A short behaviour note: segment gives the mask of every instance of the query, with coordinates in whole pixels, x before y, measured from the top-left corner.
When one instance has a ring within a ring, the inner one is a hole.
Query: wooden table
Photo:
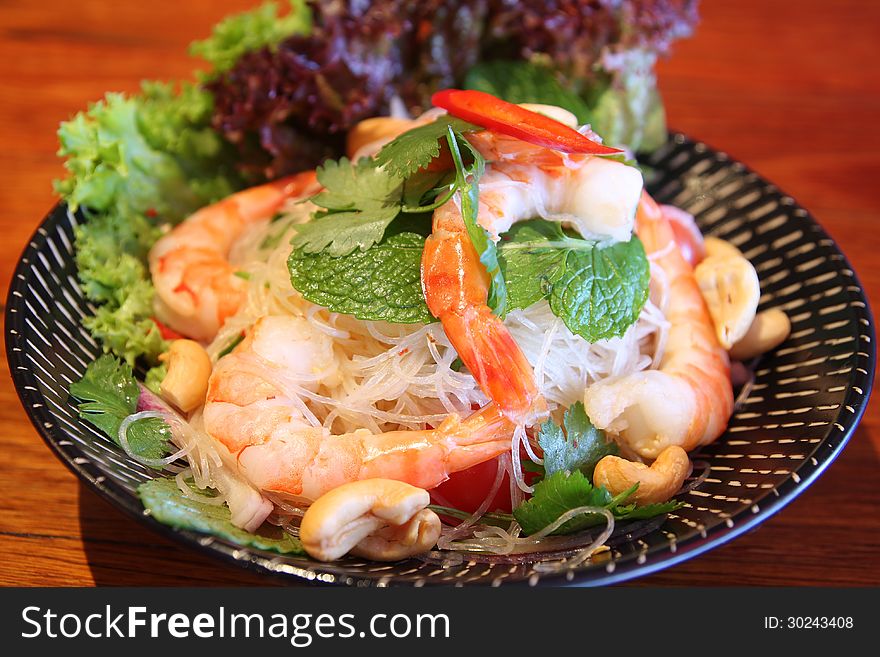
[[[880,20],[880,4],[872,0],[741,0],[737,2],[706,0],[696,37],[675,45],[674,56],[659,67],[671,126],[697,137],[747,163],[811,210],[846,252],[875,304],[880,298],[880,129],[880,41],[875,37]],[[0,282],[5,290],[22,247],[55,198],[49,183],[62,174],[55,134],[59,122],[109,90],[134,91],[141,78],[188,78],[195,64],[185,53],[188,41],[205,35],[222,15],[252,5],[251,0],[209,0],[135,2],[6,0],[0,7],[0,235]],[[5,370],[0,388],[0,585],[211,585],[266,584],[268,580],[205,557],[146,530],[89,491],[52,455],[29,423]],[[880,470],[880,411],[873,405],[847,448],[824,476],[791,505],[751,533],[709,553],[636,583],[659,585],[880,585]]]

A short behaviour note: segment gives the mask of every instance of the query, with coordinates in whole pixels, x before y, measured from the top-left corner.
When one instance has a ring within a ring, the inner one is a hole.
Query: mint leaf
[[[499,260],[508,284],[508,309],[525,308],[541,299],[547,298],[554,314],[562,319],[569,329],[590,342],[622,335],[637,319],[648,297],[650,274],[648,260],[640,240],[634,236],[630,241],[606,245],[569,235],[557,224],[540,220],[532,220],[514,226],[499,244]]]
[[[464,83],[464,88],[477,90],[492,94],[512,103],[539,103],[559,106],[572,112],[581,124],[591,122],[590,107],[584,99],[561,79],[558,73],[547,67],[529,62],[496,60],[478,64],[468,71]]]
[[[230,512],[227,506],[203,503],[185,496],[172,478],[157,478],[141,484],[136,490],[146,510],[160,522],[175,528],[205,533],[228,540],[238,545],[285,554],[305,554],[301,541],[279,530],[275,536],[250,533],[233,525],[230,520]],[[202,491],[193,491],[203,495]]]
[[[560,224],[541,220],[533,220],[515,224],[508,233],[502,235],[498,245],[499,259],[506,281],[508,300],[507,310],[525,309],[542,299],[549,297],[554,283],[563,275],[567,258],[567,250],[563,248],[553,248],[552,245],[558,243],[562,247],[566,238]]]
[[[592,249],[574,250],[569,254],[563,274],[554,284],[550,299],[550,305],[555,315],[561,317],[570,330],[592,343],[598,340],[622,335],[628,327],[635,323],[648,297],[650,274],[649,264],[641,241],[635,236],[628,242],[619,242],[607,247],[596,246]]]
[[[413,232],[403,232],[392,235],[364,251],[357,250],[337,258],[326,252],[308,253],[303,249],[295,249],[289,257],[288,264],[292,285],[305,299],[334,311],[352,315],[363,320],[380,320],[398,323],[429,323],[435,321],[425,302],[421,285],[421,261],[425,238]]]
[[[563,420],[564,429],[550,419],[541,425],[537,440],[543,451],[543,463],[546,476],[562,471],[580,471],[590,479],[597,462],[606,455],[619,453],[616,443],[607,440],[604,432],[593,426],[585,411],[583,403],[577,402],[565,412]]]
[[[383,147],[375,157],[375,165],[384,169],[399,179],[406,179],[420,169],[427,167],[441,152],[440,140],[444,140],[450,127],[457,135],[480,130],[481,128],[455,117],[446,115],[441,117],[430,123],[416,127],[400,135]]]
[[[80,417],[92,424],[118,444],[119,429],[124,419],[136,412],[139,395],[139,387],[130,366],[106,353],[89,365],[82,379],[69,385],[69,393],[79,401],[78,406]],[[127,438],[131,450],[140,456],[153,459],[160,458],[168,452],[171,436],[171,429],[165,421],[158,418],[147,418],[136,421],[128,427]]]
[[[312,202],[326,210],[316,214],[310,222],[298,226],[293,242],[295,247],[309,253],[315,253],[326,250],[331,256],[344,256],[356,249],[365,250],[382,239],[386,228],[399,213],[402,190],[402,180],[375,166],[370,160],[365,158],[354,164],[345,157],[337,161],[329,161],[317,169],[317,179],[326,188],[313,197]]]
[[[568,472],[558,471],[536,484],[533,496],[518,506],[513,512],[525,535],[536,533],[558,519],[566,511],[582,506],[606,507],[612,500],[612,496],[604,487],[594,488],[590,482],[580,471]],[[603,522],[605,517],[597,514],[588,514],[573,517],[552,533],[553,535],[572,533]]]

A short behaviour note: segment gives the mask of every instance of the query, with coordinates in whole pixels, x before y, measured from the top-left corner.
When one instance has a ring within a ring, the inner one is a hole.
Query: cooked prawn
[[[643,183],[641,174],[637,169],[607,158],[580,154],[564,154],[486,130],[467,135],[468,140],[490,163],[480,183],[480,206],[477,220],[496,240],[516,222],[537,217],[570,224],[586,239],[628,241],[632,235],[636,210]]]
[[[270,219],[288,200],[306,197],[319,189],[314,171],[309,171],[266,184],[241,191],[199,210],[156,242],[149,254],[150,269],[156,292],[154,304],[158,319],[173,329],[189,337],[204,341],[211,340],[226,319],[236,312],[245,295],[245,282],[235,275],[235,269],[228,260],[229,250],[247,226]]]
[[[422,259],[422,283],[428,307],[432,314],[440,320],[447,336],[485,394],[494,401],[505,415],[518,424],[530,424],[545,411],[545,403],[537,390],[531,366],[501,320],[488,306],[489,282],[488,275],[469,237],[460,211],[454,202],[449,201],[434,212],[432,233],[426,241]]]
[[[725,428],[734,407],[728,355],[716,339],[713,325],[690,266],[675,245],[673,230],[663,211],[647,194],[643,194],[638,210],[636,230],[654,266],[662,270],[668,288],[665,314],[670,326],[665,352],[657,369],[604,380],[588,387],[584,399],[585,408],[594,425],[617,435],[625,450],[641,458],[653,460],[668,446],[677,445],[688,450],[715,440]]]
[[[342,483],[377,477],[403,481],[422,488],[434,488],[451,474],[495,457],[509,450],[513,426],[492,403],[463,420],[453,413],[435,429],[390,431],[376,435],[365,429],[334,435],[313,416],[305,401],[323,387],[338,385],[339,372],[333,354],[333,340],[304,318],[284,315],[261,317],[239,346],[218,362],[211,377],[203,415],[205,431],[229,452],[240,473],[260,490],[311,502]]]
[[[516,222],[538,216],[546,219],[570,222],[587,237],[598,235],[607,239],[630,240],[636,204],[642,185],[641,176],[637,170],[617,162],[596,158],[583,159],[572,169],[558,153],[486,131],[468,136],[480,151],[493,160],[481,178],[477,222],[496,240]],[[452,200],[435,210],[431,237],[427,238],[422,260],[422,283],[429,310],[441,321],[447,336],[485,394],[496,403],[505,415],[517,424],[531,424],[545,412],[546,406],[536,387],[531,366],[499,318],[487,306],[489,283],[487,274],[469,237],[458,205]]]

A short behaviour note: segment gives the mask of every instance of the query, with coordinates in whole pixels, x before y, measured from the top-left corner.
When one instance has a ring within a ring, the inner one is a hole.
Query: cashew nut
[[[719,343],[725,349],[729,349],[745,335],[754,320],[760,296],[760,286],[757,274],[751,263],[741,255],[714,255],[706,258],[695,267],[694,274],[711,316]]]
[[[179,339],[172,342],[167,352],[159,356],[159,360],[167,363],[167,373],[160,385],[161,396],[182,411],[190,412],[205,402],[209,379],[212,369],[212,363],[206,351],[199,343],[192,340]]]
[[[533,103],[520,103],[519,106],[527,110],[546,116],[559,122],[569,127],[574,128],[578,128],[578,122],[576,116],[570,111],[558,106],[545,104]]]
[[[327,492],[312,504],[304,515],[300,527],[300,538],[308,554],[322,561],[333,561],[352,551],[372,559],[386,561],[397,560],[429,550],[440,536],[440,520],[434,512],[425,508],[431,500],[427,491],[399,481],[384,479],[367,479],[344,484]]]
[[[440,535],[441,522],[437,514],[429,509],[421,509],[407,523],[397,526],[388,526],[365,538],[351,550],[352,554],[378,561],[394,561],[404,559],[426,551],[433,547]]]
[[[787,315],[776,307],[757,314],[751,326],[745,335],[733,345],[730,351],[731,357],[737,360],[746,361],[769,351],[780,345],[789,336],[791,329],[791,324]]]
[[[414,127],[415,123],[409,119],[386,117],[375,117],[363,120],[356,124],[349,132],[347,136],[346,150],[348,157],[353,158],[367,147],[375,147],[377,151],[379,146]]]
[[[738,248],[728,241],[712,236],[704,236],[704,245],[707,257],[716,256],[726,256],[743,257],[742,253]]]
[[[681,487],[684,481],[689,475],[692,468],[686,451],[677,445],[671,445],[663,450],[651,466],[614,456],[606,456],[599,461],[594,471],[594,485],[603,486],[613,495],[620,494],[638,483],[638,488],[629,500],[640,505],[664,502],[670,499]]]

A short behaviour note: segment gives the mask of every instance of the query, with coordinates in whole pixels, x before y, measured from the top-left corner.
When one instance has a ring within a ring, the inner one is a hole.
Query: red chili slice
[[[488,93],[472,90],[447,89],[436,92],[432,97],[432,103],[436,106],[445,109],[452,115],[485,128],[523,140],[536,145],[567,153],[612,154],[621,153],[621,150],[594,142],[575,130],[551,118],[500,99]]]

